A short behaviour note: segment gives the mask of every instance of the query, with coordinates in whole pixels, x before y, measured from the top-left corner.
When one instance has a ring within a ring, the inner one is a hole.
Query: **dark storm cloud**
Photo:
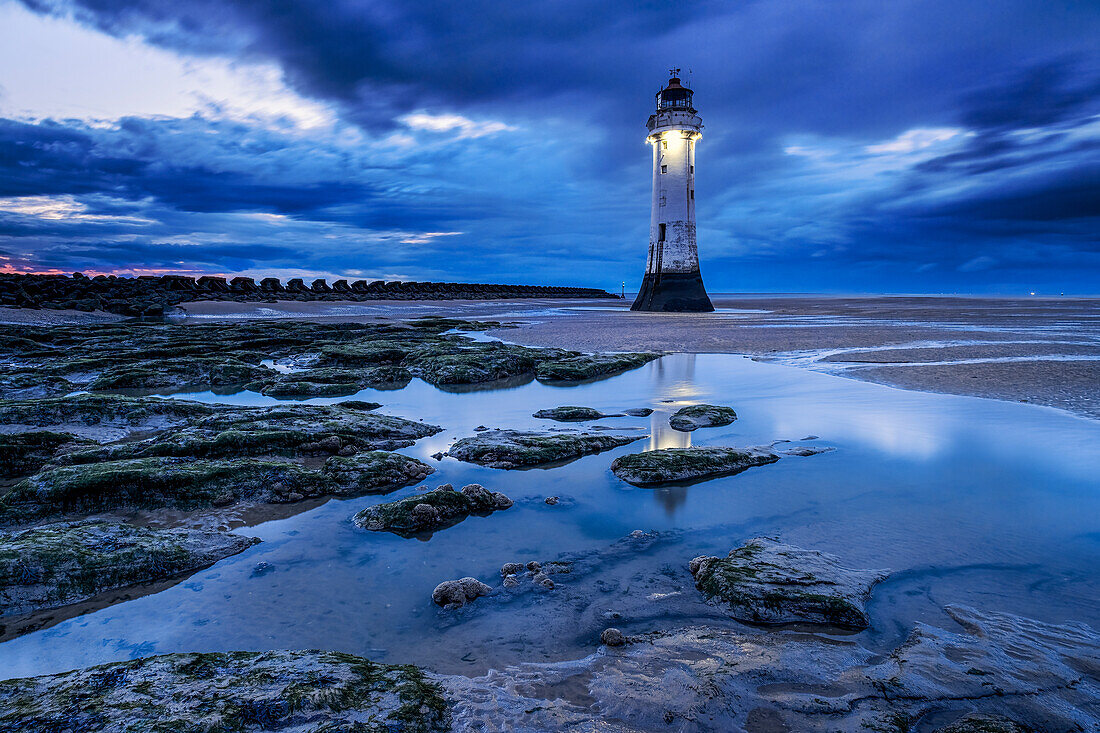
[[[336,106],[343,118],[372,131],[392,130],[413,109],[488,116],[526,127],[500,146],[517,145],[515,158],[497,158],[489,146],[424,152],[372,174],[319,168],[290,181],[250,162],[287,142],[242,126],[218,128],[218,135],[246,140],[252,148],[217,147],[201,160],[181,160],[153,120],[124,120],[108,145],[102,133],[64,122],[0,128],[1,195],[110,193],[189,212],[267,211],[365,230],[456,228],[472,232],[488,269],[550,275],[563,261],[591,256],[593,243],[615,271],[633,272],[644,252],[647,169],[641,126],[666,63],[692,68],[706,128],[699,169],[701,249],[719,287],[751,287],[752,261],[790,273],[789,289],[835,287],[835,274],[891,266],[861,287],[927,288],[926,272],[983,272],[1016,266],[1066,268],[1075,256],[1085,263],[1097,247],[1100,86],[1100,11],[1095,4],[1004,0],[995,4],[932,0],[818,2],[802,0],[682,3],[575,0],[557,3],[204,0],[22,0],[35,11],[66,16],[119,37],[134,35],[178,51],[276,63],[293,90]],[[916,129],[959,129],[959,136],[927,156],[899,152],[887,170],[853,175],[874,148]],[[438,268],[441,254],[461,258],[471,241],[459,237],[427,244],[425,256],[406,261],[411,276]],[[829,153],[819,160],[786,152],[796,138]],[[1050,279],[1097,280],[1070,267]],[[178,132],[182,139],[203,140],[197,124]],[[568,146],[568,159],[548,161],[547,151]],[[512,265],[489,264],[496,257],[512,257]],[[518,166],[526,176],[502,176]],[[561,254],[541,258],[532,249]]]

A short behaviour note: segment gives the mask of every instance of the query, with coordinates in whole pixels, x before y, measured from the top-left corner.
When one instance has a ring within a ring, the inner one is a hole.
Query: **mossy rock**
[[[417,483],[435,472],[434,468],[414,458],[397,453],[382,451],[368,451],[348,457],[334,456],[327,460],[323,468],[323,473],[339,486],[341,494],[368,494],[387,493],[402,487]]]
[[[31,431],[22,433],[0,434],[0,477],[9,478],[23,475],[37,470],[53,459],[61,448],[91,443],[70,434],[48,431]]]
[[[453,385],[485,383],[533,373],[542,356],[541,350],[495,343],[482,343],[469,345],[436,345],[411,352],[403,363],[416,376],[434,385]]]
[[[19,424],[42,427],[69,424],[95,425],[115,421],[119,421],[131,424],[158,418],[177,424],[188,420],[213,414],[216,408],[197,403],[170,399],[128,397],[117,395],[104,395],[83,394],[74,396],[0,402],[0,424]]]
[[[534,413],[534,417],[542,419],[550,419],[565,422],[576,422],[594,420],[609,417],[620,417],[622,413],[610,414],[605,414],[594,408],[579,406],[561,406],[553,408],[540,410]]]
[[[976,713],[969,713],[946,727],[938,728],[934,733],[1034,733],[1034,729],[1003,717]]]
[[[755,538],[734,549],[724,558],[701,556],[692,560],[689,566],[697,587],[704,595],[727,608],[734,618],[747,623],[766,624],[802,623],[822,625],[849,630],[862,630],[870,625],[865,608],[872,587],[889,575],[885,570],[854,570],[843,566],[834,555],[783,544],[771,538]]]
[[[417,347],[416,342],[407,342],[384,340],[371,340],[345,344],[325,346],[320,351],[319,363],[348,367],[357,367],[377,365],[396,365],[401,363],[411,351]]]
[[[267,651],[170,654],[108,664],[60,674],[0,682],[0,733],[35,731],[154,731],[158,733],[202,733],[238,731],[284,731],[298,733],[321,733],[385,731],[389,733],[426,733],[451,730],[450,704],[440,686],[415,666],[380,664],[354,655],[324,651]]]
[[[67,512],[89,513],[123,508],[149,508],[170,507],[188,510],[242,501],[283,502],[331,493],[334,487],[332,480],[321,473],[286,461],[246,459],[230,460],[209,460],[174,457],[152,457],[49,468],[13,486],[0,500],[0,520],[20,522]]]
[[[698,447],[682,449],[663,449],[621,456],[612,462],[611,470],[617,477],[635,486],[657,486],[673,483],[702,481],[736,474],[753,467],[770,464],[779,460],[779,456],[769,450],[758,448]]]
[[[20,615],[83,601],[99,593],[135,584],[150,583],[197,570],[248,548],[260,540],[236,534],[185,529],[151,529],[112,522],[87,521],[49,524],[18,531],[0,532],[0,615]]]
[[[736,412],[732,408],[705,404],[685,406],[669,417],[669,424],[673,429],[684,432],[690,432],[700,428],[725,426],[734,422],[737,418]]]
[[[603,353],[573,356],[541,362],[537,368],[536,376],[539,381],[560,382],[591,380],[614,375],[638,368],[658,358],[663,354],[646,352],[633,352],[631,353]]]
[[[301,397],[324,396],[341,396],[353,394],[365,388],[392,389],[399,389],[407,385],[413,375],[405,368],[394,365],[379,365],[377,366],[354,369],[325,367],[290,373],[281,376],[275,381],[265,385],[257,390],[268,396],[290,396]]]
[[[221,357],[195,357],[176,358],[152,359],[110,368],[101,373],[89,386],[89,390],[141,389],[166,388],[192,385],[201,386],[222,386],[241,385],[277,374],[272,370],[233,358]]]
[[[494,430],[458,440],[446,454],[463,461],[496,468],[508,469],[535,466],[595,454],[631,443],[648,436],[627,436],[587,433],[540,433],[505,430]]]
[[[0,374],[0,399],[37,399],[45,397],[53,397],[67,394],[77,389],[76,385],[61,377],[49,374],[42,370],[34,369],[21,369]]]
[[[434,490],[364,509],[353,517],[356,526],[373,531],[386,531],[407,537],[434,532],[457,524],[472,514],[486,516],[494,511],[510,508],[513,502],[502,493],[492,492],[477,484],[468,485],[457,491],[448,483]]]

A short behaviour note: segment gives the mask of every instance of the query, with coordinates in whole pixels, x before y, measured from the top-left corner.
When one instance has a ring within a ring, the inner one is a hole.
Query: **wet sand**
[[[498,301],[372,301],[364,303],[314,302],[245,303],[211,302],[187,303],[181,310],[183,323],[245,318],[305,318],[332,321],[412,318],[431,315],[507,321],[519,327],[494,330],[489,334],[523,345],[564,347],[582,350],[660,350],[673,352],[732,353],[910,389],[988,397],[1054,406],[1100,420],[1100,298],[1000,298],[887,296],[835,297],[828,296],[714,295],[716,314],[631,313],[628,301],[541,299]],[[11,311],[32,322],[32,313],[55,319],[60,311]]]

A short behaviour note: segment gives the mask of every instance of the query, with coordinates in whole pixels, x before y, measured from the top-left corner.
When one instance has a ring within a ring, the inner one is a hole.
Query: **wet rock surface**
[[[680,449],[663,449],[622,456],[613,461],[610,468],[617,477],[635,486],[653,486],[681,482],[693,482],[737,474],[749,468],[773,463],[779,460],[779,456],[767,449],[754,448],[701,447]]]
[[[349,456],[334,456],[327,459],[323,468],[323,473],[343,489],[340,493],[356,494],[388,493],[401,487],[418,483],[436,470],[434,468],[418,460],[398,453],[383,451],[372,451]]]
[[[486,516],[496,511],[511,508],[513,501],[500,492],[493,492],[478,484],[465,485],[460,491],[447,483],[433,490],[364,509],[355,515],[354,521],[357,526],[372,531],[386,531],[408,537],[431,533],[457,524],[471,515]]]
[[[962,727],[946,731],[1091,730],[1100,722],[1100,714],[1091,703],[1100,692],[1096,670],[1100,648],[1095,631],[1079,625],[1048,625],[1005,614],[986,614],[964,607],[947,607],[957,625],[947,630],[918,623],[910,638],[885,658],[855,643],[796,632],[763,632],[706,626],[683,628],[631,637],[631,644],[612,654],[596,653],[579,661],[545,664],[521,664],[477,678],[442,677],[447,696],[454,700],[454,725],[460,729],[500,726],[549,731],[596,729],[618,733],[667,730],[794,731],[813,733],[910,732],[918,720],[934,716]],[[1018,721],[1022,727],[975,727],[980,717]]]
[[[634,352],[632,353],[598,354],[577,355],[541,363],[536,372],[538,379],[542,381],[581,381],[607,377],[637,368],[663,355],[659,353],[647,352]]]
[[[733,408],[703,404],[683,407],[669,418],[670,425],[673,429],[685,432],[690,432],[700,428],[725,426],[730,424],[738,418]]]
[[[149,529],[113,522],[87,521],[49,524],[23,530],[0,532],[0,616],[15,616],[83,601],[102,592],[140,583],[147,583],[195,571],[228,556],[241,552],[260,540],[242,535],[186,529]]]
[[[450,711],[441,685],[414,666],[376,663],[361,657],[335,652],[309,651],[269,651],[164,655],[104,665],[62,674],[0,682],[0,731],[97,731],[150,730],[195,733],[202,731],[284,731],[298,733],[323,733],[327,731],[387,731],[414,733],[450,730]]]
[[[702,556],[691,560],[689,567],[697,587],[705,596],[729,609],[730,614],[739,621],[762,624],[802,623],[817,624],[851,630],[862,630],[870,625],[865,606],[873,585],[887,577],[888,572],[880,570],[855,570],[842,566],[837,558],[828,554],[784,544],[769,538],[756,538],[733,550],[725,558]]]
[[[535,466],[598,453],[628,444],[647,436],[625,436],[585,433],[560,433],[552,434],[506,430],[493,430],[483,432],[471,437],[462,438],[453,445],[446,454],[459,460],[495,468],[507,469]]]
[[[622,416],[622,414],[605,414],[594,408],[579,406],[561,406],[553,408],[540,410],[534,413],[533,417],[544,419],[549,419],[564,422],[575,422],[593,420],[609,417],[615,417]]]
[[[458,608],[479,598],[490,594],[492,590],[489,586],[472,577],[467,577],[456,580],[444,581],[433,590],[432,601],[447,610]]]

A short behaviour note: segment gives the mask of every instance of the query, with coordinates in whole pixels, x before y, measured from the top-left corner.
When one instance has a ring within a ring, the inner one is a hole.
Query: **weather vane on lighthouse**
[[[679,68],[671,68],[668,85],[656,94],[656,111],[647,119],[649,134],[646,140],[653,147],[653,180],[649,250],[645,275],[631,311],[710,312],[714,309],[702,283],[696,239],[695,204],[695,143],[701,137],[702,121],[692,105],[692,90],[680,85]]]

